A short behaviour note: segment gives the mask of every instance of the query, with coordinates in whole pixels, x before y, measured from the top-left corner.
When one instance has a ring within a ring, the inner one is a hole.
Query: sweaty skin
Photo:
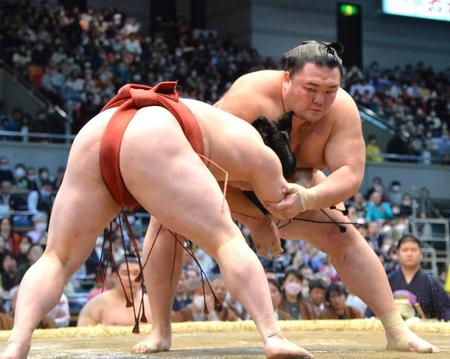
[[[265,354],[267,358],[284,357],[291,358],[312,357],[307,351],[288,341],[275,323],[268,285],[264,271],[257,257],[246,244],[240,231],[233,221],[226,201],[216,179],[223,180],[225,175],[208,162],[208,168],[188,142],[177,120],[164,107],[142,107],[134,116],[125,132],[121,143],[120,168],[124,183],[132,196],[152,215],[152,221],[144,242],[144,258],[151,243],[155,228],[160,223],[166,228],[157,245],[174,245],[169,230],[190,239],[218,262],[228,292],[244,306],[254,320],[263,341]],[[102,112],[86,124],[76,137],[71,149],[64,178],[54,204],[49,226],[47,247],[40,259],[27,271],[20,286],[13,329],[6,348],[0,358],[26,359],[29,350],[33,331],[44,314],[56,305],[67,281],[87,259],[94,248],[97,236],[117,215],[120,209],[105,184],[101,175],[99,150],[103,131],[116,109],[112,108]],[[287,184],[283,177],[280,163],[274,152],[265,146],[257,131],[250,125],[232,115],[199,101],[185,100],[186,104],[197,118],[204,137],[205,155],[229,172],[229,180],[249,182],[261,201],[280,201]],[[158,304],[150,297],[153,327],[149,339],[135,346],[133,351],[141,352],[169,350],[170,336],[156,336],[167,330],[157,318],[161,306],[171,305],[171,300]],[[170,255],[157,259],[159,266],[153,268],[153,275],[170,276],[171,268]],[[144,274],[149,292],[167,294],[166,287],[154,287],[147,268]],[[248,163],[254,166],[250,171]]]
[[[82,309],[78,317],[77,326],[90,326],[99,324],[108,325],[135,325],[135,320],[132,307],[126,307],[126,298],[120,283],[117,273],[120,275],[128,298],[134,298],[134,303],[139,303],[141,297],[140,282],[133,280],[139,275],[140,269],[138,263],[129,263],[129,268],[131,276],[131,282],[128,279],[126,263],[122,263],[114,275],[114,288],[106,291],[90,300],[86,304]],[[146,316],[149,322],[151,322],[150,311],[148,296],[144,293],[144,303]]]
[[[292,77],[286,71],[261,71],[242,76],[232,86],[216,106],[249,122],[262,115],[274,121],[289,110],[294,112],[291,136],[291,146],[297,158],[297,171],[295,180],[301,185],[279,203],[264,202],[266,207],[279,218],[292,218],[301,205],[306,211],[298,217],[329,222],[327,217],[316,210],[338,204],[356,193],[363,179],[365,160],[365,150],[360,118],[355,102],[343,89],[339,88],[340,78],[339,70],[308,63]],[[369,305],[380,319],[385,327],[389,350],[408,350],[422,352],[438,352],[438,348],[422,340],[409,330],[399,318],[385,272],[376,256],[364,239],[353,226],[346,226],[346,232],[342,234],[334,224],[318,224],[295,221],[280,230],[281,237],[292,240],[303,239],[328,254],[347,287]],[[258,218],[258,211],[237,194],[231,206],[232,213],[236,208]],[[349,221],[341,213],[326,209],[327,214],[337,221]],[[249,222],[249,227],[257,225],[254,220],[240,216],[244,223]],[[328,177],[319,170],[327,168],[330,173]]]

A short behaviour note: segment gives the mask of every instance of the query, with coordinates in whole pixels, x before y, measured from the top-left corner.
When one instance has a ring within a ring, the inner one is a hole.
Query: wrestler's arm
[[[355,194],[358,190],[363,179],[365,163],[365,146],[362,131],[361,119],[356,105],[352,99],[347,94],[346,110],[336,122],[334,130],[329,140],[325,149],[325,162],[330,171],[330,175],[314,187],[316,191],[316,208],[322,208],[331,206],[346,200]]]
[[[229,204],[232,216],[234,219],[247,226],[252,234],[252,238],[256,247],[258,254],[266,256],[270,248],[273,255],[277,256],[281,253],[280,238],[278,231],[272,220],[258,209],[239,189],[230,187],[231,191],[227,195],[227,200]],[[250,123],[257,119],[263,112],[264,107],[267,103],[262,96],[251,96],[251,104],[247,103],[249,95],[252,91],[247,86],[243,77],[237,79],[230,89],[224,95],[214,106],[234,115]],[[261,178],[262,186],[272,186],[268,178],[264,175],[265,179]],[[263,173],[267,173],[267,169]]]
[[[325,149],[325,162],[331,173],[328,177],[321,175],[318,183],[310,188],[306,188],[296,184],[290,184],[289,190],[291,194],[287,196],[279,203],[265,203],[266,207],[279,218],[290,218],[304,211],[328,207],[344,201],[353,195],[358,189],[363,178],[365,161],[365,148],[362,133],[360,115],[354,102],[346,93],[347,98],[342,99],[347,102],[341,106],[339,116],[334,125],[333,132],[330,136]]]
[[[93,326],[101,323],[101,307],[106,304],[101,297],[95,297],[86,303],[86,304],[82,309],[78,317],[77,324],[78,327],[85,326]]]
[[[239,189],[230,186],[227,190],[227,201],[229,205],[233,219],[247,226],[250,231],[255,248],[258,254],[263,256],[269,258],[269,252],[276,257],[281,254],[282,250],[280,240],[280,236],[277,228],[269,216],[264,215]]]

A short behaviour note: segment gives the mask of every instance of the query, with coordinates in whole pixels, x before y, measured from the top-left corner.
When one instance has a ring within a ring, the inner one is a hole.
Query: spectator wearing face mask
[[[402,191],[401,184],[399,181],[395,180],[393,182],[392,180],[390,187],[389,186],[388,196],[389,202],[394,205],[400,205],[402,200]]]
[[[32,240],[33,244],[38,243],[39,240],[44,234],[46,237],[47,233],[47,215],[44,213],[40,212],[36,214],[35,214],[32,219],[34,228],[32,230],[27,232],[27,236],[29,236]]]
[[[25,235],[20,238],[19,249],[19,250],[15,255],[19,267],[19,269],[22,264],[27,263],[28,265],[28,260],[27,256],[30,248],[31,248],[32,244],[32,242],[31,238]]]
[[[28,269],[41,257],[43,253],[43,249],[40,245],[36,244],[30,246],[28,250],[26,255],[27,261],[19,266],[18,270],[17,271],[17,276],[20,282]]]
[[[43,183],[48,182],[49,182],[53,183],[54,181],[52,177],[50,176],[50,172],[48,168],[46,167],[40,167],[38,171],[38,186],[41,187],[42,187]]]
[[[30,191],[34,191],[38,190],[38,186],[37,182],[38,178],[36,171],[37,170],[33,167],[28,167],[27,170],[27,177],[29,184],[29,189]]]
[[[15,186],[15,190],[18,192],[27,192],[30,188],[30,183],[27,177],[27,173],[25,165],[20,163],[15,166],[14,172]]]
[[[280,305],[280,309],[284,311],[289,313],[293,319],[314,319],[314,314],[311,309],[307,304],[305,300],[302,296],[303,280],[303,276],[298,270],[294,269],[288,269],[285,274],[282,286],[283,288],[283,293],[282,300]]]
[[[54,201],[54,187],[52,181],[46,181],[42,183],[39,191],[33,191],[29,193],[27,200],[28,205],[28,209],[31,213],[36,214],[39,212],[43,212],[47,214],[48,217],[51,213],[51,211]]]

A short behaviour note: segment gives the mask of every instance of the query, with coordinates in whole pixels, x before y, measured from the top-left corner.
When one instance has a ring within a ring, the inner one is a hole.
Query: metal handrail
[[[446,266],[450,265],[450,218],[413,218],[411,222],[412,232],[414,235],[418,235],[417,224],[436,224],[444,226],[444,236],[430,236],[422,235],[421,238],[423,241],[432,242],[444,242],[445,246],[446,260]]]
[[[399,160],[407,162],[418,162],[422,164],[428,164],[426,165],[432,164],[441,163],[443,157],[435,156],[425,157],[422,155],[404,155],[400,154],[384,153],[379,153],[381,154],[371,155],[373,157],[381,157],[388,160],[390,159]],[[368,161],[367,162],[372,163],[376,163],[378,162],[372,161]]]
[[[44,139],[61,139],[66,140],[73,141],[76,135],[66,134],[45,133],[37,132],[14,131],[8,131],[0,130],[0,136],[15,138],[19,137],[23,140],[21,141],[26,143],[29,138]]]
[[[10,66],[1,59],[0,60],[0,68],[2,68],[19,82],[30,92],[35,96],[38,97],[40,101],[44,102],[47,107],[53,107],[56,113],[67,122],[71,122],[70,116],[59,106],[54,104],[40,91],[30,86],[30,82],[19,72]]]
[[[376,126],[381,129],[386,130],[392,135],[395,133],[395,129],[392,125],[387,122],[388,121],[370,109],[361,104],[357,104],[358,109],[362,120],[368,121]]]

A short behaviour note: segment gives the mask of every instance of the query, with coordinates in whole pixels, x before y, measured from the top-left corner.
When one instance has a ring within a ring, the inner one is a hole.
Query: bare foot
[[[408,328],[401,330],[395,329],[391,329],[385,333],[388,339],[387,350],[400,351],[408,351],[422,353],[435,353],[440,351],[438,347],[431,344],[424,340],[419,337]]]
[[[8,342],[7,346],[3,353],[0,354],[0,359],[26,359],[29,351],[30,349],[30,344],[24,344],[16,342]]]
[[[166,351],[170,350],[171,340],[171,333],[169,329],[168,333],[166,330],[164,333],[158,329],[152,328],[151,332],[148,337],[144,340],[133,346],[131,350],[134,353],[152,353]]]
[[[288,340],[280,333],[274,336],[270,337],[265,340],[264,347],[264,351],[267,359],[309,359],[313,358],[312,354],[300,347],[292,343]]]

